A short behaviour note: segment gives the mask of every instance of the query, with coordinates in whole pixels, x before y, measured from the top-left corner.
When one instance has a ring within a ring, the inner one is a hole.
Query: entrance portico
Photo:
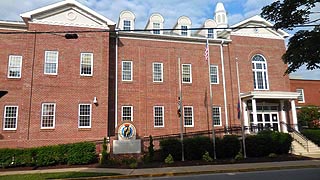
[[[255,132],[260,131],[266,129],[270,129],[276,131],[284,132],[288,132],[287,125],[293,125],[294,130],[298,130],[296,109],[294,100],[298,98],[299,93],[293,92],[269,91],[251,91],[253,92],[242,93],[241,98],[243,110],[242,111],[243,113],[244,127],[251,127],[246,130],[246,133]],[[290,121],[290,114],[292,119]],[[291,115],[289,112],[291,111]]]

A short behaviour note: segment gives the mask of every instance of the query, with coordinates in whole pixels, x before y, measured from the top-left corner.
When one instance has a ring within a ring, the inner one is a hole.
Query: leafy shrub
[[[238,152],[238,153],[235,157],[234,159],[237,160],[243,160],[244,158],[243,154],[240,152]]]
[[[96,152],[94,143],[84,142],[79,143],[71,144],[69,148],[68,155],[68,161],[67,163],[72,165],[79,164],[86,164],[94,162],[96,160],[96,156],[95,152]]]
[[[212,162],[213,160],[211,156],[210,156],[208,151],[206,151],[204,155],[203,153],[202,160],[204,160],[206,162]]]
[[[149,140],[148,155],[148,161],[151,161],[149,162],[153,161],[154,157],[154,150],[153,139],[151,135],[149,136]]]
[[[258,135],[248,136],[246,139],[246,152],[248,156],[253,157],[260,157],[267,156],[271,153],[280,154],[286,154],[289,152],[291,145],[292,139],[290,135],[289,134],[272,131],[262,131],[257,134]]]
[[[310,140],[319,146],[320,146],[320,129],[306,129],[301,132],[301,133],[305,136]]]
[[[173,164],[174,163],[174,159],[170,153],[165,159],[165,163],[168,164]]]
[[[202,159],[202,155],[206,152],[212,152],[213,148],[212,142],[211,141],[209,137],[199,136],[198,137],[188,138],[184,140],[184,146],[185,154],[185,158],[189,160],[200,160]]]
[[[176,139],[163,139],[165,140],[161,140],[160,143],[161,159],[163,160],[170,154],[175,159],[181,159],[181,144],[180,140]]]
[[[240,149],[240,141],[239,141],[237,136],[233,135],[227,135],[223,137],[223,139],[216,138],[216,149],[217,157],[220,158],[233,158],[236,156]]]
[[[100,164],[104,165],[107,164],[108,157],[107,148],[107,141],[105,136],[104,138],[102,148],[101,158],[100,160]]]

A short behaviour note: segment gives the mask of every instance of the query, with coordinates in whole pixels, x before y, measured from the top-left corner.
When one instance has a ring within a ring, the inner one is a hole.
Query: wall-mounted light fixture
[[[93,102],[97,107],[98,103],[97,97],[94,97]]]

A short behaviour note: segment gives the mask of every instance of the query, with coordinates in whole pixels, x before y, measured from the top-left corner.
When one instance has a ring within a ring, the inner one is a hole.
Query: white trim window
[[[53,75],[57,75],[58,71],[58,58],[59,52],[57,51],[45,51],[45,59],[44,70],[44,74]]]
[[[132,81],[133,79],[133,68],[132,63],[133,65],[132,61],[122,61],[122,81]]]
[[[17,129],[18,113],[18,106],[5,106],[4,114],[3,129],[4,130],[15,130]]]
[[[156,22],[154,22],[153,25],[153,34],[160,34],[160,23]]]
[[[164,127],[164,106],[154,106],[153,110],[154,114],[153,112],[154,116],[154,127]]]
[[[210,65],[210,80],[211,84],[219,84],[218,68],[218,66],[214,65]]]
[[[93,53],[81,53],[80,68],[80,75],[83,76],[92,76],[93,74]]]
[[[184,25],[181,25],[181,36],[188,36],[188,26]]]
[[[269,88],[268,75],[267,64],[265,59],[262,55],[256,54],[258,55],[254,55],[252,59],[252,66],[254,85],[254,89],[257,90],[268,90]]]
[[[192,68],[191,64],[182,64],[182,83],[192,83]]]
[[[133,106],[122,106],[121,113],[122,111],[122,121],[133,121]]]
[[[207,38],[214,38],[214,29],[211,28],[207,30]]]
[[[183,110],[184,117],[183,115],[184,119],[184,127],[194,127],[194,119],[193,110],[193,106],[184,106],[184,112]]]
[[[131,21],[129,20],[124,20],[123,23],[123,30],[131,30]]]
[[[221,107],[212,107],[213,122],[215,126],[220,126],[222,125],[221,118]]]
[[[298,99],[298,103],[305,103],[304,93],[304,89],[296,89],[296,92],[300,93],[299,94]]]
[[[79,107],[78,128],[91,128],[92,109],[92,105],[90,104],[79,104]]]
[[[43,103],[42,105],[41,122],[41,129],[51,129],[55,128],[55,118],[56,104],[54,103]]]
[[[21,78],[22,61],[22,56],[11,55],[9,56],[8,69],[8,78]]]
[[[153,62],[153,82],[163,82],[163,63],[159,63],[155,62],[154,64]]]

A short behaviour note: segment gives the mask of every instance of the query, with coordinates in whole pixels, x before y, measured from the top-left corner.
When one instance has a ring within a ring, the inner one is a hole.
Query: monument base
[[[141,153],[141,140],[139,139],[135,140],[113,140],[113,154],[126,154],[137,153]]]

